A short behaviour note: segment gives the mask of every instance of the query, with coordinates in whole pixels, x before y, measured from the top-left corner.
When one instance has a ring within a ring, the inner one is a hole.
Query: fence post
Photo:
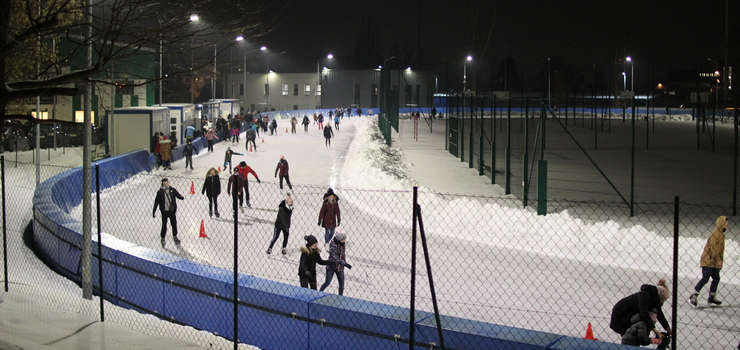
[[[672,314],[671,316],[672,322],[671,328],[673,333],[673,340],[671,345],[672,349],[676,350],[677,334],[677,293],[674,291],[678,291],[679,247],[679,227],[680,213],[679,215],[680,203],[679,196],[674,196],[674,238],[673,247],[674,245],[673,254],[673,291],[672,308],[671,306]]]
[[[505,158],[505,169],[506,174],[505,181],[505,194],[511,194],[511,100],[509,97],[507,100],[507,144]]]
[[[414,350],[415,334],[415,298],[416,264],[416,251],[417,249],[416,244],[417,226],[416,217],[418,198],[418,186],[413,187],[412,229],[411,274],[410,308],[409,335],[409,349]]]
[[[233,349],[237,350],[239,341],[238,334],[238,304],[239,306],[238,297],[238,235],[238,215],[239,211],[238,204],[238,198],[231,193],[233,202],[233,212],[234,222],[233,229],[234,233],[233,262],[233,330],[234,334],[233,341]],[[238,185],[238,180],[234,185]]]
[[[103,276],[102,251],[102,239],[101,212],[100,189],[100,173],[99,164],[95,164],[95,172],[96,210],[97,221],[98,259],[98,277],[100,312],[101,322],[105,322],[104,303],[104,296],[103,298],[104,290]]]
[[[1,172],[2,180],[1,178],[3,191],[2,196],[2,222],[3,246],[4,268],[4,289],[7,293],[9,289],[8,272],[7,228],[6,203],[6,188],[5,160],[5,156],[0,154],[0,164]]]

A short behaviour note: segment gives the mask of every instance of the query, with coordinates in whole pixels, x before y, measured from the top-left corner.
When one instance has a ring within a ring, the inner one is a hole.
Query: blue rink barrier
[[[241,274],[238,278],[238,341],[267,349],[310,350],[315,349],[357,350],[362,349],[390,349],[408,348],[410,313],[406,308],[335,295]],[[233,272],[195,262],[164,252],[154,250],[118,239],[102,232],[102,251],[98,250],[96,232],[93,236],[92,282],[95,292],[114,304],[179,324],[186,325],[234,340],[233,305],[234,296]],[[81,203],[81,168],[76,168],[52,177],[38,186],[33,199],[33,236],[35,250],[44,261],[60,274],[78,283],[82,280],[81,272],[82,224],[68,213]],[[441,323],[447,349],[550,349],[575,350],[598,349],[630,349],[634,347],[505,326],[441,315]],[[101,178],[101,190],[118,184],[139,172],[151,171],[153,165],[145,149],[98,161],[101,170],[115,170],[116,177]],[[426,311],[415,311],[415,349],[437,349],[440,344],[434,315]],[[102,289],[98,274],[98,259],[102,259],[103,271]],[[93,172],[93,191],[97,191]]]

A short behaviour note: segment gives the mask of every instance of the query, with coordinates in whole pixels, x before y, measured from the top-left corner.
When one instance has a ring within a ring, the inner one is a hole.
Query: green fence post
[[[537,211],[538,215],[547,215],[547,161],[543,159],[538,161],[538,206]]]

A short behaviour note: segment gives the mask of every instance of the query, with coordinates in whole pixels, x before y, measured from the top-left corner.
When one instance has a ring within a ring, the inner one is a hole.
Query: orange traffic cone
[[[194,183],[195,182],[191,181],[191,185],[189,194],[195,194],[195,190]]]
[[[202,238],[208,238],[208,237],[205,232],[204,221],[204,220],[201,221],[199,237]]]
[[[221,172],[221,168],[219,164],[218,168],[218,172]]]
[[[261,142],[264,143],[264,138],[262,138]]]
[[[288,129],[286,126],[285,132],[288,133]]]
[[[253,152],[252,145],[253,144],[249,144],[249,148],[248,152]]]
[[[590,322],[589,321],[584,339],[591,340],[598,340],[598,339],[594,337],[592,326]]]

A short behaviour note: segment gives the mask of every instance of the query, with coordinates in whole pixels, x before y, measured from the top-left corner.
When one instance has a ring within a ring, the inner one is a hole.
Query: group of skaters
[[[652,345],[657,345],[657,349],[667,349],[671,339],[674,335],[662,310],[663,303],[671,296],[666,280],[661,278],[656,285],[645,284],[640,287],[640,291],[618,301],[613,308],[609,327],[621,336],[622,344],[643,346]],[[705,285],[711,280],[706,306],[715,307],[719,306],[723,303],[717,298],[717,292],[720,279],[720,272],[723,267],[725,244],[725,233],[730,224],[727,216],[719,216],[715,221],[715,227],[706,242],[700,258],[701,276],[688,300],[691,307],[697,307],[699,294]],[[656,321],[665,329],[661,332],[657,329]]]

